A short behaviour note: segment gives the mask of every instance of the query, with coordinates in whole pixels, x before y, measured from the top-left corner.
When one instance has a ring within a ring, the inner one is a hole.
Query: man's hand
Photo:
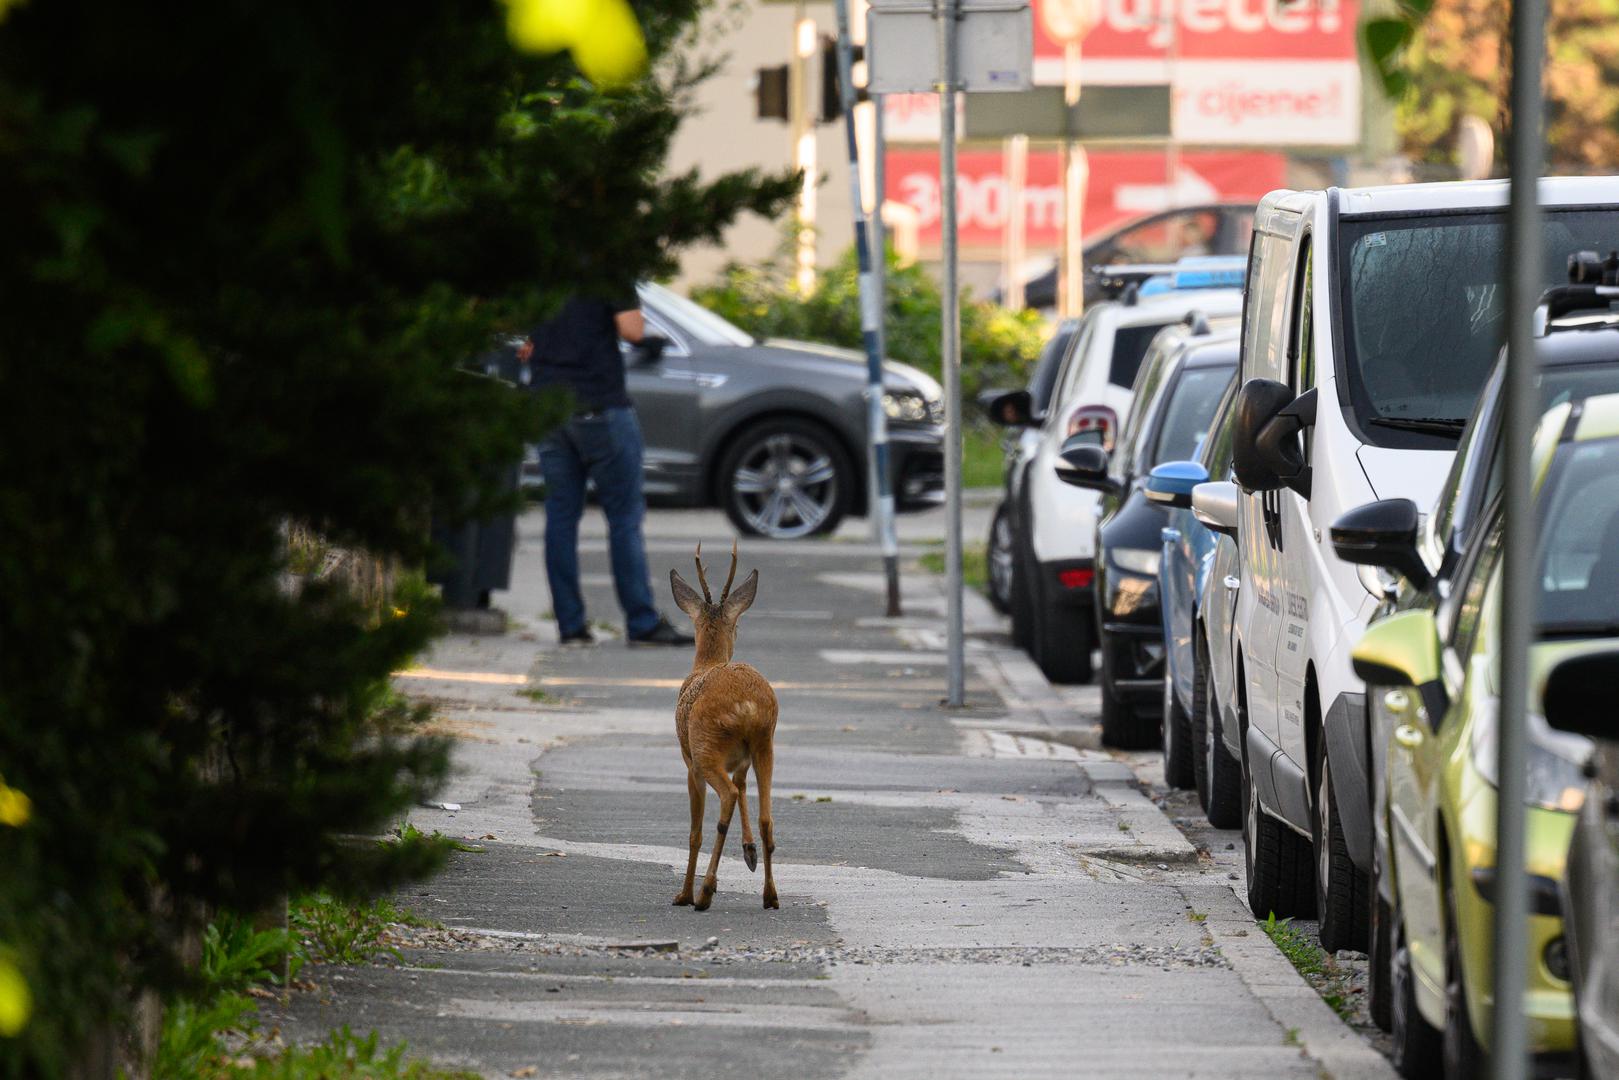
[[[534,351],[534,347],[531,340],[524,340],[518,347],[516,351],[516,355],[519,361],[525,363],[529,362]]]

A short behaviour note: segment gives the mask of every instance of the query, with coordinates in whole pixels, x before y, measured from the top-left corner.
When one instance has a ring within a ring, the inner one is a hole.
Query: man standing
[[[531,364],[531,386],[566,388],[576,400],[573,417],[541,443],[540,457],[546,490],[545,559],[552,602],[563,644],[594,644],[588,623],[579,581],[578,526],[584,509],[586,480],[593,481],[608,524],[611,562],[617,598],[625,614],[627,639],[633,644],[691,645],[693,638],[675,629],[658,611],[653,601],[642,530],[645,507],[642,484],[643,440],[635,410],[628,396],[619,338],[640,346],[645,340],[645,323],[633,288],[616,297],[574,295],[551,320],[535,329],[519,351],[519,359]]]

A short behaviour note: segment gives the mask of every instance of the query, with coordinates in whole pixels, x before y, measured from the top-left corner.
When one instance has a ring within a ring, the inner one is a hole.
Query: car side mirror
[[[1418,548],[1417,539],[1420,516],[1416,503],[1407,499],[1389,499],[1366,504],[1344,513],[1331,525],[1330,536],[1338,557],[1347,563],[1384,568],[1402,575],[1417,589],[1427,587],[1433,577]]]
[[[647,334],[638,342],[632,344],[632,354],[635,358],[636,362],[635,366],[650,366],[658,363],[669,343],[669,339],[661,335]]]
[[[1193,489],[1209,480],[1208,472],[1200,463],[1191,461],[1177,461],[1162,464],[1152,469],[1144,486],[1145,497],[1150,501],[1167,507],[1185,509],[1191,507]]]
[[[1619,721],[1615,720],[1612,705],[1614,687],[1619,684],[1619,649],[1606,649],[1596,652],[1573,656],[1558,663],[1548,674],[1542,696],[1542,710],[1548,724],[1558,730],[1592,738],[1619,739]]]
[[[1351,661],[1354,672],[1370,686],[1412,686],[1420,692],[1432,725],[1439,724],[1448,705],[1448,697],[1441,678],[1441,644],[1434,613],[1428,610],[1408,610],[1382,619],[1369,626],[1351,651]]]
[[[1090,436],[1082,433],[1069,437],[1063,444],[1055,470],[1060,480],[1072,486],[1099,491],[1108,495],[1117,494],[1121,489],[1119,483],[1109,475],[1109,453],[1089,440]]]
[[[1229,481],[1215,481],[1196,485],[1192,491],[1191,506],[1197,520],[1212,531],[1237,539],[1239,514],[1238,506],[1239,492],[1237,485]]]
[[[979,403],[993,422],[1008,427],[1023,427],[1033,424],[1032,395],[1026,390],[989,390],[979,395]]]
[[[1305,429],[1314,425],[1316,416],[1316,392],[1314,388],[1295,398],[1288,386],[1273,380],[1256,378],[1246,381],[1238,392],[1233,419],[1233,466],[1238,482],[1246,492],[1261,492],[1289,488],[1308,498],[1310,494],[1310,467],[1306,464],[1301,435]]]

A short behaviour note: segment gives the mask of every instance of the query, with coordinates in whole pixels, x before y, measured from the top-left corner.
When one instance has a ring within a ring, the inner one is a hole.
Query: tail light
[[[1117,413],[1110,407],[1099,405],[1086,405],[1078,408],[1070,415],[1066,436],[1071,437],[1078,434],[1095,433],[1097,444],[1111,453],[1114,445],[1114,437],[1118,427]]]
[[[1089,587],[1094,579],[1094,570],[1087,568],[1071,568],[1058,571],[1058,581],[1066,589],[1077,589]]]

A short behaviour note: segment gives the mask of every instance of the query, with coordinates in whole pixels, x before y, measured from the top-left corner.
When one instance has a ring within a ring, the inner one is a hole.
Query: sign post
[[[1032,85],[1033,19],[1027,0],[873,0],[868,19],[868,60],[872,93],[935,91],[939,96],[941,123],[940,151],[942,292],[941,358],[945,396],[945,442],[948,707],[962,707],[965,695],[961,505],[962,411],[960,380],[960,324],[957,274],[956,95],[958,91],[1017,91]],[[932,57],[920,46],[928,19],[932,21],[938,48]]]

